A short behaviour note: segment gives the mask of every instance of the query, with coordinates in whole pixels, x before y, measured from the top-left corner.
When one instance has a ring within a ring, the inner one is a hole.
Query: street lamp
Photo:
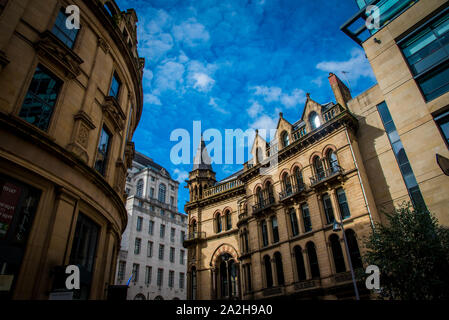
[[[354,270],[353,268],[350,254],[346,236],[343,224],[343,222],[339,222],[335,220],[333,226],[333,231],[336,232],[342,230],[345,246],[346,251],[348,259],[354,288],[356,299],[356,300],[360,300],[359,294],[356,282]]]

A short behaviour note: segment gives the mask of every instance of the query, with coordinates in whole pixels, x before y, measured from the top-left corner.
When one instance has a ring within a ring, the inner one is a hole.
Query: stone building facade
[[[296,298],[336,299],[353,297],[354,293],[348,271],[349,259],[355,269],[363,267],[360,258],[364,250],[361,239],[369,233],[376,222],[384,222],[383,211],[390,211],[397,206],[409,201],[416,208],[424,207],[434,214],[443,225],[448,225],[449,164],[449,77],[448,73],[449,3],[443,0],[402,0],[380,1],[357,0],[361,11],[342,26],[342,30],[363,47],[379,83],[353,99],[348,89],[333,73],[328,77],[337,102],[322,105],[308,97],[301,119],[292,125],[280,115],[275,138],[269,144],[256,134],[252,150],[253,159],[240,171],[218,183],[208,158],[199,154],[188,182],[191,197],[185,208],[189,216],[189,234],[184,246],[189,247],[188,277],[188,299],[258,299],[288,296]],[[380,12],[379,30],[365,27],[367,5],[378,5]],[[343,221],[348,240],[349,258],[345,251],[341,232],[333,232],[332,220]],[[371,297],[362,284],[358,284],[362,297]],[[278,166],[270,167],[270,160],[273,156],[279,160]],[[207,152],[203,141],[200,150]]]
[[[81,273],[81,290],[75,292],[75,299],[106,299],[108,285],[113,284],[121,237],[127,223],[127,215],[124,203],[124,192],[127,168],[131,166],[134,150],[131,140],[142,113],[142,77],[144,61],[137,53],[136,25],[137,17],[134,10],[120,11],[114,1],[70,0],[10,0],[0,2],[0,179],[1,183],[0,258],[1,297],[9,299],[49,299],[54,291],[61,290],[58,268],[71,264],[79,265]],[[69,29],[66,24],[66,8],[70,5],[77,5],[80,11],[80,29]]]
[[[178,212],[177,206],[179,182],[172,179],[168,171],[143,154],[136,152],[132,167],[128,171],[126,190],[128,197],[126,204],[128,215],[128,224],[122,238],[121,247],[117,263],[116,284],[120,285],[129,284],[127,299],[156,300],[186,299],[186,280],[187,250],[182,246],[187,230],[187,216]]]
[[[189,215],[189,234],[185,244],[189,249],[188,297],[192,299],[260,299],[289,295],[301,298],[319,297],[325,299],[349,297],[354,293],[348,266],[348,257],[342,243],[342,233],[333,231],[333,221],[344,221],[354,268],[362,268],[360,256],[363,249],[359,244],[360,239],[370,231],[373,223],[379,218],[357,141],[358,123],[347,107],[347,102],[351,97],[348,89],[334,74],[329,78],[338,103],[319,104],[308,95],[302,118],[292,124],[280,114],[275,137],[268,143],[257,133],[251,150],[253,160],[245,164],[243,169],[223,181],[217,182],[203,140],[196,156],[194,166],[188,181],[191,197],[186,209]]]

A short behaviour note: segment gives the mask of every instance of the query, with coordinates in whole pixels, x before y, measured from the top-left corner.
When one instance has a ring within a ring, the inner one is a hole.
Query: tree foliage
[[[385,213],[388,222],[384,225],[378,224],[365,243],[367,251],[363,258],[368,265],[377,265],[380,269],[381,296],[385,298],[407,300],[449,299],[449,229],[439,225],[437,219],[426,210],[415,210],[408,204],[397,209],[391,214]]]

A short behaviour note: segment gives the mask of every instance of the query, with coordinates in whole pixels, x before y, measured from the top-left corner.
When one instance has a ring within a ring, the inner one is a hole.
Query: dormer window
[[[285,130],[281,135],[281,137],[283,145],[284,148],[288,146],[289,144],[289,136],[287,132]]]
[[[314,130],[321,126],[321,121],[317,113],[316,112],[312,112],[309,117],[309,119],[310,125],[312,130]]]

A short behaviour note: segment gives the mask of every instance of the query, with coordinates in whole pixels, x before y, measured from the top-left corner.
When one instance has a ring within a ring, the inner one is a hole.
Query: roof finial
[[[310,99],[310,93],[306,93],[307,100],[308,99]]]

